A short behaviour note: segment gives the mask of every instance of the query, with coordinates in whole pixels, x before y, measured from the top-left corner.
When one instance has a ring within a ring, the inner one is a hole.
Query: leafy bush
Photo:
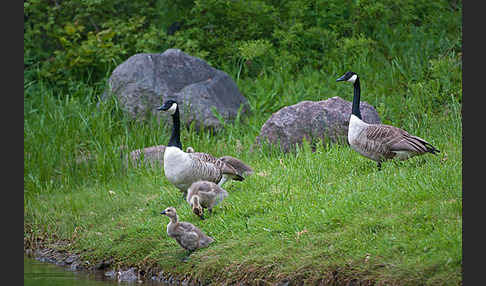
[[[255,75],[262,71],[266,65],[272,65],[267,59],[274,57],[268,54],[275,54],[272,43],[267,40],[257,39],[259,40],[255,40],[243,41],[237,44],[238,48],[238,53],[240,57],[238,60],[238,67],[239,69],[237,78],[239,78],[242,70],[247,72],[244,74],[251,75]]]
[[[39,68],[38,76],[60,86],[69,85],[71,81],[80,81],[95,82],[104,78],[109,71],[133,54],[140,52],[160,51],[166,48],[163,34],[154,22],[158,15],[153,1],[116,1],[112,0],[72,1],[55,2],[35,0],[24,2],[24,58],[25,70],[34,67]]]
[[[314,1],[306,0],[276,1],[266,0],[236,1],[230,0],[138,1],[116,0],[52,1],[29,0],[24,3],[24,59],[27,81],[39,78],[45,79],[59,86],[68,86],[75,81],[94,83],[105,79],[114,67],[135,53],[146,52],[162,52],[168,48],[178,48],[190,54],[204,59],[217,68],[236,71],[238,76],[255,77],[270,71],[284,71],[295,74],[307,66],[317,69],[331,65],[364,65],[368,59],[392,61],[400,56],[416,58],[419,65],[425,65],[427,60],[445,52],[461,52],[461,2],[413,0]],[[412,69],[414,65],[403,67]],[[357,57],[363,62],[358,64]]]

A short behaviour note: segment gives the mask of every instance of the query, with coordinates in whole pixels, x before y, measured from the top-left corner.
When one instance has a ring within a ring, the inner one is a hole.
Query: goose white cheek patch
[[[348,81],[354,83],[356,81],[357,77],[356,73],[355,75],[354,75],[347,80]]]
[[[175,103],[171,104],[173,105],[168,109],[168,112],[172,115],[174,114],[177,108],[177,104]]]

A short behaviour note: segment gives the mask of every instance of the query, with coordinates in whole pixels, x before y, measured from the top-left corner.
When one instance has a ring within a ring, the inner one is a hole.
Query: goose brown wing
[[[377,125],[368,126],[366,133],[368,139],[377,142],[381,144],[384,151],[406,151],[418,153],[423,153],[427,152],[426,141],[420,138],[415,136],[411,136],[408,132],[402,129],[389,125]]]
[[[192,154],[191,152],[191,157],[202,161],[215,164],[218,159],[210,154],[201,152],[193,152]]]
[[[421,154],[421,153],[425,153],[427,152],[427,148],[426,147],[423,143],[423,141],[417,139],[409,135],[405,135],[396,139],[396,142],[392,142],[394,143],[390,146],[390,151],[409,151]]]
[[[232,166],[228,164],[227,164],[222,160],[211,155],[207,153],[197,152],[193,152],[195,153],[190,153],[191,157],[199,161],[203,164],[207,164],[207,163],[211,164],[218,169],[224,174],[234,175],[238,175],[238,173],[236,169]]]
[[[192,153],[187,153],[191,159],[191,167],[192,177],[198,180],[206,180],[214,182],[220,182],[222,175],[222,170],[217,165],[217,159],[209,154],[197,152]]]

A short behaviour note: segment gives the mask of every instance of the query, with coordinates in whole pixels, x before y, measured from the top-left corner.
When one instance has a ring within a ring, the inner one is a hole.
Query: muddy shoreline
[[[164,286],[178,285],[193,286],[198,286],[209,285],[193,279],[189,277],[179,277],[155,268],[147,270],[139,269],[136,267],[124,267],[118,268],[113,264],[113,259],[109,258],[103,260],[95,263],[88,261],[83,261],[79,254],[72,253],[62,250],[58,250],[54,247],[43,246],[33,247],[24,245],[24,254],[28,257],[39,261],[53,264],[64,267],[68,270],[93,273],[103,276],[108,280],[113,280],[119,282],[146,282],[148,281],[157,282]],[[63,244],[58,242],[57,247]]]
[[[155,267],[151,268],[143,269],[134,266],[118,267],[114,263],[112,258],[107,258],[97,262],[83,261],[79,254],[69,252],[64,250],[58,250],[67,243],[60,242],[47,246],[41,243],[34,246],[30,245],[24,241],[24,255],[39,261],[53,264],[64,267],[68,270],[75,271],[93,273],[96,275],[102,275],[105,279],[120,282],[154,282],[163,286],[183,285],[186,286],[196,286],[215,285],[208,281],[202,282],[192,278],[189,274],[181,276],[173,275]],[[348,277],[340,277],[335,270],[329,277],[324,277],[309,285],[328,285],[359,286],[382,285],[371,280],[364,280]],[[243,286],[256,285],[295,286],[305,285],[305,278],[297,276],[292,278],[285,278],[278,282],[274,283],[260,280],[258,281],[236,281],[227,285]]]

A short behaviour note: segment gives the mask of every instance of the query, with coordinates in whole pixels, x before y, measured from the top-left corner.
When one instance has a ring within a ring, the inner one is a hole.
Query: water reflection
[[[101,272],[97,274],[91,273],[72,271],[64,267],[38,261],[24,256],[24,286],[98,286],[121,285],[139,285],[143,286],[154,285],[166,285],[166,284],[149,281],[143,283],[131,282],[119,282],[106,278]]]

